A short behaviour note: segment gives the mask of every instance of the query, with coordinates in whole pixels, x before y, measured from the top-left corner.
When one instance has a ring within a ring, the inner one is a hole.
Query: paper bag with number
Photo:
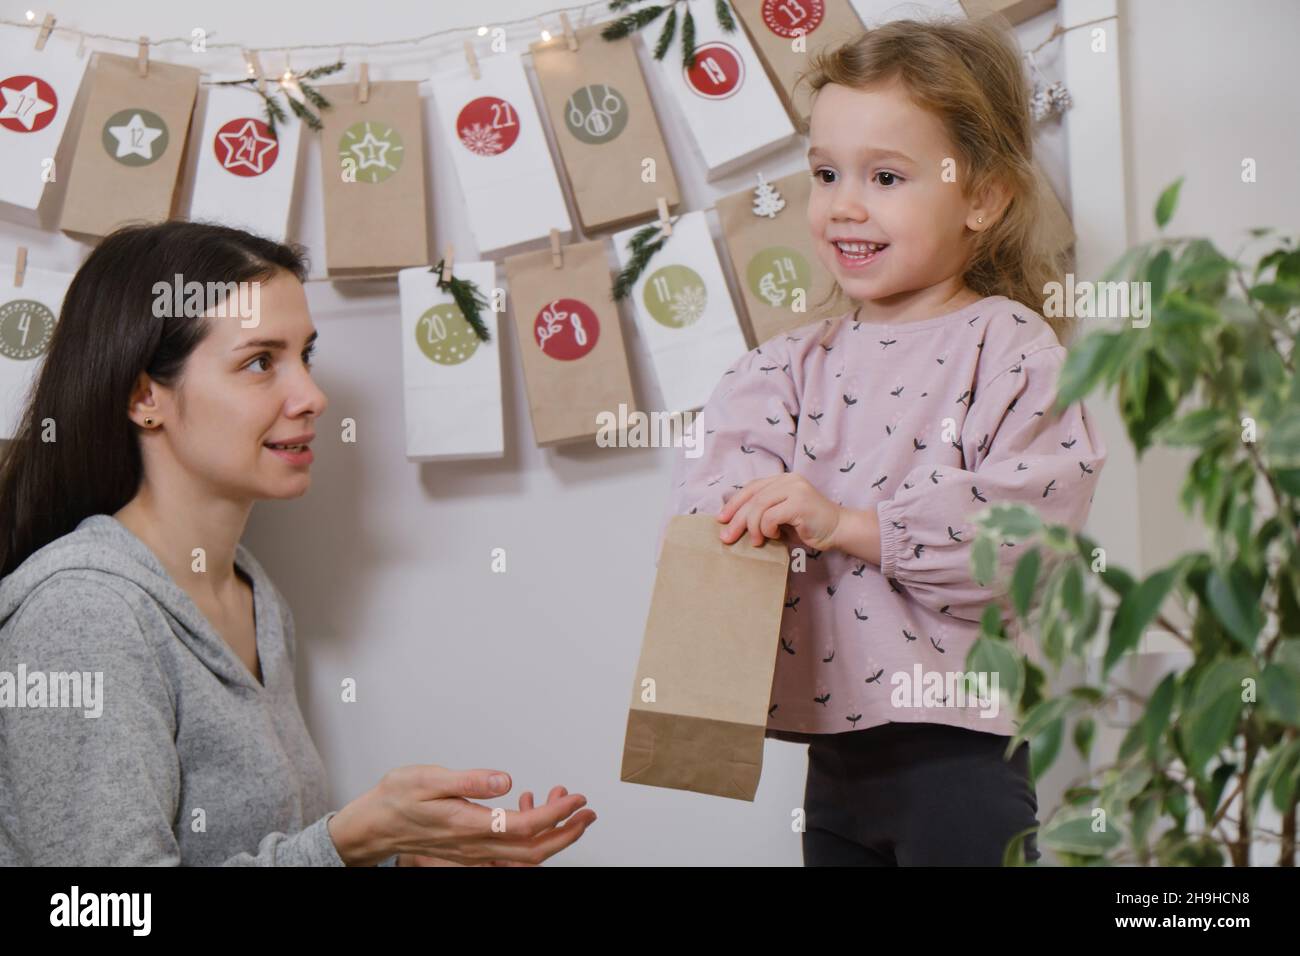
[[[401,317],[406,455],[410,461],[468,459],[500,456],[504,453],[500,347],[501,315],[490,308],[495,280],[495,262],[456,262],[452,275],[473,282],[490,304],[480,312],[490,334],[490,341],[481,341],[449,292],[437,288],[437,276],[426,267],[407,268],[398,273]]]
[[[651,357],[666,412],[682,412],[702,407],[731,363],[748,351],[703,211],[684,213],[672,226],[672,233],[635,282],[629,295],[635,312],[637,328]],[[634,227],[613,236],[621,269],[630,260],[629,241],[641,227]]]
[[[10,439],[16,436],[26,398],[35,381],[50,344],[66,292],[72,278],[70,274],[28,267],[25,271],[21,287],[14,285],[15,270],[13,264],[0,264],[0,439]]]
[[[319,135],[325,215],[327,272],[332,276],[355,277],[429,264],[424,172],[423,113],[417,81],[370,82],[367,101],[361,103],[358,83],[335,84],[319,88],[332,107],[322,112],[323,129]]]
[[[73,104],[87,67],[88,58],[76,56],[76,41],[64,34],[49,34],[42,48],[37,50],[29,32],[10,30],[0,35],[0,139],[0,202],[35,210],[43,197],[46,183],[56,181],[58,173],[54,164]]]
[[[714,515],[676,515],[667,524],[628,715],[620,780],[753,801],[759,780],[786,587],[789,552],[784,542],[770,538],[757,548],[745,537],[730,545],[723,544]]]
[[[835,47],[860,35],[865,29],[848,0],[732,0],[735,10],[798,129],[806,130],[811,111],[811,90],[806,82],[797,82],[800,74],[807,71],[813,54],[823,49]]]
[[[504,261],[536,443],[539,447],[590,438],[598,432],[603,412],[619,417],[620,404],[630,412],[636,408],[618,310],[610,298],[610,274],[603,240],[561,247],[562,266],[556,268],[550,249],[511,256]]]
[[[529,47],[583,229],[587,233],[621,226],[655,212],[660,195],[672,208],[679,202],[678,185],[630,36],[610,42],[599,35],[605,25],[595,25],[576,31],[578,50],[571,51],[564,36]],[[645,175],[647,159],[653,163],[653,178]]]
[[[724,197],[715,203],[733,269],[743,291],[743,312],[747,314],[749,343],[752,348],[781,333],[819,319],[815,306],[829,293],[833,280],[815,253],[808,233],[806,212],[812,180],[805,171],[768,182],[758,175],[756,187]]]
[[[170,219],[171,213],[201,71],[150,59],[145,76],[140,76],[138,59],[96,52],[88,80],[90,85],[59,223],[61,230],[101,237],[127,221]]]

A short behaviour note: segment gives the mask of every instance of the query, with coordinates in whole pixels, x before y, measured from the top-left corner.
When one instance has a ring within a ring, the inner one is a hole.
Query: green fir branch
[[[480,340],[486,342],[490,341],[490,332],[479,313],[488,306],[488,302],[474,282],[452,275],[449,281],[444,282],[441,278],[445,261],[444,257],[428,271],[437,275],[437,288],[451,294],[457,306]]]
[[[633,32],[649,24],[668,8],[661,5],[656,5],[632,13],[614,20],[601,32],[601,36],[607,40],[621,39],[628,36]]]
[[[656,60],[662,60],[668,49],[675,33],[677,14],[675,4],[669,14],[655,48],[653,55]]]
[[[683,51],[683,61],[688,69],[693,69],[695,65],[695,26],[693,16],[688,6],[684,19],[682,35]]]
[[[637,231],[628,243],[628,250],[632,254],[628,263],[620,272],[615,281],[612,292],[612,298],[616,301],[627,297],[652,258],[666,243],[668,236],[661,233],[661,225],[657,222],[648,225]],[[670,217],[670,224],[680,217]],[[656,233],[662,234],[655,240]]]

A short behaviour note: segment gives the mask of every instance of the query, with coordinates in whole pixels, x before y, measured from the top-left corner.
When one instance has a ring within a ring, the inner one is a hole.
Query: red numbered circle
[[[744,77],[744,63],[734,47],[722,42],[712,42],[696,48],[695,68],[685,69],[687,82],[696,93],[707,98],[719,99],[731,96],[739,89]]]
[[[543,308],[535,320],[534,327],[534,337],[540,349],[547,355],[560,360],[571,360],[581,358],[589,353],[595,346],[599,337],[599,323],[594,311],[582,301],[569,298],[560,298],[553,301]]]
[[[484,96],[471,101],[461,109],[456,122],[457,133],[461,143],[472,152],[481,156],[497,155],[506,151],[516,142],[519,134],[519,121],[517,111],[506,101],[496,97]]]
[[[216,156],[223,168],[233,174],[245,177],[259,176],[269,170],[278,156],[278,140],[267,124],[258,119],[246,117],[234,119],[224,124],[216,134],[213,143]]]
[[[14,75],[0,81],[0,93],[3,97],[3,104],[0,108],[0,126],[16,132],[37,132],[49,125],[58,113],[58,99],[52,86],[40,78],[29,75]]]
[[[762,17],[765,24],[774,34],[786,38],[810,34],[822,23],[825,11],[823,0],[764,0],[762,7]]]

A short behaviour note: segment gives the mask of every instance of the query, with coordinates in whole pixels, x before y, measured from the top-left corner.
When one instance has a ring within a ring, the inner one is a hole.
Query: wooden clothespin
[[[441,275],[441,281],[447,283],[451,281],[452,275],[452,270],[454,246],[450,243],[446,245],[443,258],[443,267]]]
[[[148,76],[149,56],[148,50],[149,44],[148,36],[141,35],[139,39],[137,59],[138,71],[138,75],[143,78]]]
[[[244,56],[249,69],[250,75],[255,76],[258,82],[258,92],[265,95],[266,80],[258,54],[254,51],[244,51]]]
[[[18,246],[17,251],[13,284],[14,288],[18,288],[22,287],[27,266],[28,251],[26,246]]]
[[[359,103],[367,103],[370,95],[370,84],[368,68],[368,63],[364,61],[360,65],[360,74],[357,92]]]
[[[576,34],[573,29],[567,13],[561,12],[559,16],[562,24],[563,32],[568,44],[568,48],[570,52],[576,52],[578,49],[578,42]]]
[[[47,13],[44,18],[35,43],[35,48],[38,52],[43,50],[54,26],[56,19],[53,14]]]
[[[659,216],[659,225],[664,236],[671,236],[672,230],[667,203],[665,197],[661,196],[657,200],[657,204]]]
[[[481,75],[476,55],[472,43],[469,39],[464,39],[464,46],[465,54],[472,77],[477,81],[481,79]]]
[[[550,231],[550,243],[553,268],[560,269],[563,267],[563,258],[561,249],[560,232],[557,228],[552,227]]]

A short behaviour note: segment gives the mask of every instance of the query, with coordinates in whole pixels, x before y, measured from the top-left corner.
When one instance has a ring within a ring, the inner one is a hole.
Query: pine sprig
[[[669,5],[656,4],[617,18],[601,31],[601,37],[611,41],[623,38],[655,21],[665,10],[669,12],[656,43],[653,55],[656,60],[662,60],[671,45],[676,33],[678,3],[689,3],[689,0],[673,0]],[[682,39],[683,61],[688,69],[694,69],[696,62],[695,21],[688,5],[682,21]],[[730,33],[736,31],[736,24],[728,0],[714,0],[717,20],[723,31]],[[609,10],[614,11],[625,9],[638,0],[609,0]]]
[[[449,281],[444,282],[441,278],[445,259],[441,259],[429,271],[437,275],[437,288],[451,294],[457,306],[471,326],[479,339],[485,342],[490,341],[490,332],[480,315],[482,309],[488,307],[488,302],[474,282],[452,275]]]
[[[288,115],[278,101],[276,90],[283,92],[292,112],[313,130],[319,131],[323,126],[318,117],[289,93],[273,78],[265,78],[265,84],[260,84],[256,76],[236,80],[218,81],[213,85],[245,85],[255,90],[263,99],[267,125],[272,134],[276,133],[277,123],[287,123]],[[328,75],[343,69],[345,64],[342,60],[331,64],[316,67],[293,76],[304,98],[320,111],[331,107],[329,102],[317,89],[303,81]],[[272,92],[268,92],[261,85],[272,87]]]
[[[675,33],[677,14],[675,5],[670,11],[655,48],[653,55],[656,60],[662,60],[666,54]]]
[[[618,274],[612,290],[612,298],[616,301],[627,297],[652,258],[667,242],[668,236],[662,232],[660,224],[656,222],[648,225],[637,231],[629,241],[627,249],[633,254],[628,263]],[[681,215],[669,218],[669,224],[676,222]]]

